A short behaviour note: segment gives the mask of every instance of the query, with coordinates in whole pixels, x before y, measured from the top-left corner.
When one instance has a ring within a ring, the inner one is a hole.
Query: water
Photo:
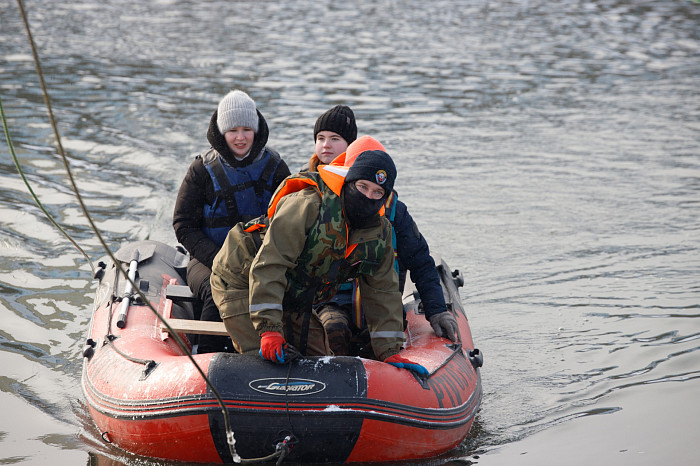
[[[220,98],[235,86],[250,92],[271,126],[270,146],[278,150],[293,169],[301,167],[312,152],[314,118],[331,106],[342,102],[355,109],[360,133],[378,137],[398,162],[397,189],[435,252],[466,276],[463,291],[476,344],[485,354],[483,403],[470,436],[459,449],[426,464],[458,463],[499,464],[689,464],[698,458],[700,342],[700,4],[688,1],[551,1],[321,2],[133,1],[58,1],[25,4],[69,164],[91,215],[110,248],[144,237],[175,244],[170,223],[175,194],[193,153],[203,150],[208,119]],[[82,347],[92,305],[91,271],[82,255],[45,219],[18,176],[3,135],[0,163],[0,405],[0,464],[147,464],[102,442],[87,413],[79,386]],[[94,261],[103,255],[103,248],[81,212],[57,153],[19,9],[13,0],[0,0],[0,94],[17,155],[39,199]]]

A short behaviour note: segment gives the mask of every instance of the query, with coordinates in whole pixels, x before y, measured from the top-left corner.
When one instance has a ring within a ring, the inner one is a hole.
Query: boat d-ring
[[[483,366],[483,354],[481,353],[479,349],[475,348],[475,349],[470,351],[468,355],[470,361],[472,365],[475,370]]]
[[[107,431],[101,433],[101,436],[104,442],[111,444],[112,442],[110,438],[109,437],[109,432]]]

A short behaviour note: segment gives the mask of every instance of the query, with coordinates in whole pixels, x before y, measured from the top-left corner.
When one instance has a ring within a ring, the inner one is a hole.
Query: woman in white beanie
[[[254,101],[243,91],[235,90],[228,93],[221,101],[211,117],[207,135],[211,147],[197,156],[190,166],[179,189],[173,216],[173,225],[177,239],[188,251],[191,259],[187,269],[187,282],[192,291],[202,302],[201,320],[221,321],[218,310],[212,300],[209,278],[214,257],[221,247],[229,230],[239,222],[244,222],[265,214],[270,198],[277,187],[290,173],[288,166],[275,151],[266,146],[269,133],[266,121],[257,109]],[[230,350],[230,338],[200,335],[198,349],[199,353]]]

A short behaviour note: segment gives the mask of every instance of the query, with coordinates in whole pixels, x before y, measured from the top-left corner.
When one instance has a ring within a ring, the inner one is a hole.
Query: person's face
[[[229,130],[224,134],[226,142],[228,146],[237,158],[243,158],[248,153],[252,146],[255,134],[253,129],[249,127],[236,127]]]
[[[322,164],[328,164],[340,154],[346,151],[348,144],[341,136],[334,132],[328,131],[320,131],[316,138],[315,151]]]
[[[384,196],[385,192],[384,188],[377,184],[368,180],[355,180],[355,186],[358,191],[370,199],[376,200],[380,199]]]

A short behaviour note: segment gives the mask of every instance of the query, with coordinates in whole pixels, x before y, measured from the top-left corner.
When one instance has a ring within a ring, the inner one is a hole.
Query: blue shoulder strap
[[[392,225],[392,244],[394,252],[394,267],[397,273],[399,273],[398,257],[397,248],[397,240],[395,230],[393,226],[395,219],[398,196],[396,192],[392,191],[387,200],[385,204],[385,214],[391,223]]]

